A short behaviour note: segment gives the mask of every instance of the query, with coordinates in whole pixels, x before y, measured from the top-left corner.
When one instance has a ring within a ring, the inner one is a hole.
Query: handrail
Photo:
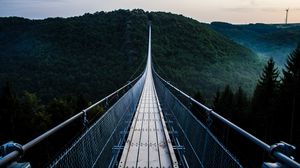
[[[169,82],[164,79],[153,69],[154,72],[157,77],[159,77],[160,80],[185,97],[208,112],[211,115],[215,117],[226,125],[230,127],[236,131],[240,134],[254,143],[267,152],[271,154],[276,159],[294,168],[300,168],[300,164],[295,161],[284,154],[280,152],[276,151],[272,152],[272,150],[271,146],[259,139],[254,136],[238,126],[228,120],[212,110],[201,103],[200,103],[190,96],[173,85]]]
[[[79,118],[81,116],[85,114],[93,108],[111,97],[114,95],[118,94],[120,91],[129,86],[133,83],[137,81],[145,72],[142,72],[141,74],[134,79],[130,81],[126,84],[114,92],[110,94],[104,98],[98,101],[92,105],[83,110],[70,118],[66,120],[60,124],[49,130],[41,135],[30,141],[24,145],[22,147],[24,153],[29,149],[36,145],[40,142],[44,140],[55,133],[71,123],[75,120]],[[18,151],[13,151],[1,159],[0,160],[0,167],[3,167],[13,161],[17,160],[20,154],[20,152]]]

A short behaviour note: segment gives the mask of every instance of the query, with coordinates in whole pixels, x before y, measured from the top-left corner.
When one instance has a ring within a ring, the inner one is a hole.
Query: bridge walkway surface
[[[149,35],[148,58],[146,72],[146,77],[145,82],[140,100],[129,131],[128,137],[123,150],[121,158],[119,162],[119,167],[123,167],[127,168],[138,167],[144,168],[145,167],[154,167],[152,168],[161,167],[178,167],[178,163],[172,145],[168,132],[164,118],[157,95],[156,90],[154,84],[152,73],[151,56],[151,30],[150,28]]]

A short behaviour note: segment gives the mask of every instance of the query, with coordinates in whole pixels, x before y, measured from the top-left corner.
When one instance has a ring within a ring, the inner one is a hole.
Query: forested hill
[[[288,55],[297,45],[300,41],[300,24],[253,24],[237,25],[233,25],[229,23],[219,22],[212,22],[210,27],[222,34],[238,43],[239,43],[251,49],[261,56],[268,58],[273,57],[277,64],[283,66],[286,60]]]
[[[173,83],[191,94],[200,91],[204,97],[209,98],[213,97],[217,90],[222,89],[227,85],[229,85],[234,88],[241,87],[251,94],[254,88],[262,66],[258,56],[248,49],[232,41],[215,31],[205,24],[200,23],[195,20],[178,15],[167,13],[157,12],[159,13],[151,13],[153,35],[153,45],[152,45],[154,61],[158,65],[156,68],[160,73],[163,76]]]
[[[32,20],[14,17],[0,18],[0,86],[4,85],[6,81],[12,82],[15,89],[20,94],[25,90],[35,93],[44,100],[70,94],[83,94],[90,100],[94,100],[116,89],[126,82],[136,70],[145,60],[147,49],[148,20],[152,19],[153,31],[153,56],[159,72],[169,80],[173,81],[176,85],[192,94],[197,91],[201,91],[206,97],[211,97],[217,89],[229,84],[235,87],[241,86],[251,92],[254,87],[261,68],[258,58],[253,52],[235,43],[212,30],[206,25],[192,19],[183,16],[160,12],[145,12],[141,10],[119,10],[111,12],[99,12],[71,18],[52,18],[41,20]],[[141,67],[136,74],[142,71]]]
[[[94,14],[86,14],[82,16],[69,18],[51,18],[43,20],[31,20],[20,18],[0,18],[0,85],[2,85],[7,81],[11,81],[18,92],[25,90],[36,93],[44,99],[47,99],[64,95],[84,94],[89,99],[98,99],[113,91],[127,82],[132,74],[135,72],[144,59],[147,49],[147,15],[142,11],[131,11],[120,10],[113,12],[98,12]]]

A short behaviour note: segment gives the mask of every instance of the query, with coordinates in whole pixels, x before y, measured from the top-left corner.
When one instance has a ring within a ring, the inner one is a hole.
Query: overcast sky
[[[289,22],[295,22],[300,23],[300,0],[0,0],[0,16],[20,16],[28,18],[33,18],[37,19],[49,17],[60,17],[77,16],[86,13],[93,13],[97,11],[110,11],[118,9],[131,9],[140,8],[149,11],[165,11],[184,15],[195,19],[201,22],[224,21],[234,23],[283,23],[285,18],[285,9],[290,7],[289,18]]]

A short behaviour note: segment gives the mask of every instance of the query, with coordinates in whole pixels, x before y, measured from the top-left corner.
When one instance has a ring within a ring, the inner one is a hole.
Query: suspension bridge
[[[98,119],[91,125],[87,127],[83,133],[70,145],[47,165],[47,167],[95,167],[146,168],[194,167],[213,168],[239,168],[244,166],[239,161],[238,156],[234,156],[218,139],[209,129],[209,125],[204,123],[194,116],[190,109],[178,98],[178,95],[189,101],[197,105],[206,116],[209,124],[212,117],[220,122],[262,149],[274,159],[273,163],[269,163],[265,162],[261,163],[262,167],[288,167],[299,168],[300,166],[289,154],[288,150],[294,150],[293,146],[282,142],[271,146],[260,140],[215,112],[211,109],[200,103],[159,76],[152,66],[151,53],[151,25],[149,25],[149,31],[148,54],[146,67],[142,74],[116,91],[55,127],[15,150],[9,153],[0,159],[0,167],[22,167],[17,163],[21,156],[26,155],[26,151],[43,141],[47,141],[48,137],[56,133],[79,118],[83,118],[83,123],[86,124],[87,120],[87,114],[100,104],[105,103],[110,97],[123,93],[115,103]],[[30,167],[29,163],[23,165]]]

